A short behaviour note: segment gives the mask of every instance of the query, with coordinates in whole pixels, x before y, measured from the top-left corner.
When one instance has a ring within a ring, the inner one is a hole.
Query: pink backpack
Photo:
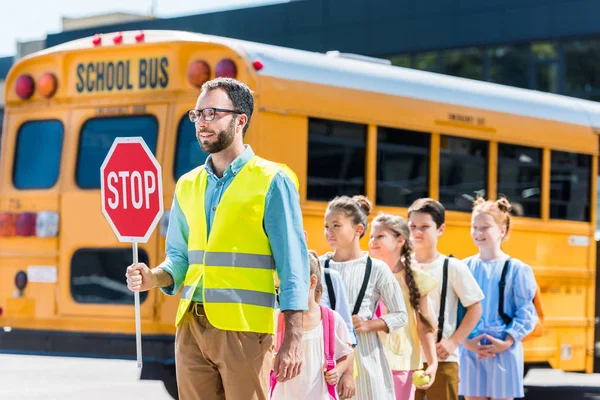
[[[327,371],[332,370],[336,365],[334,358],[335,340],[335,318],[332,310],[324,306],[320,306],[322,314],[324,348],[326,363],[326,367]],[[278,352],[282,343],[284,334],[285,323],[283,313],[280,313],[278,317],[278,324],[276,340],[276,349]],[[329,400],[336,400],[338,399],[335,386],[327,384],[329,396]],[[277,381],[274,371],[271,371],[270,380],[270,396],[271,398],[276,385]]]

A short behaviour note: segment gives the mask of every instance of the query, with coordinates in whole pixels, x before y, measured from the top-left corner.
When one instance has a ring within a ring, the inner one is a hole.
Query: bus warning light
[[[253,64],[254,69],[257,71],[259,71],[263,69],[264,65],[259,59],[255,59],[252,64]]]
[[[117,45],[121,44],[123,40],[123,36],[122,32],[118,32],[113,38],[113,42],[116,46]]]
[[[135,39],[137,43],[144,41],[145,35],[143,30],[140,30],[138,34],[135,35]]]
[[[97,46],[101,44],[102,40],[102,35],[100,34],[95,34],[92,39],[92,42],[94,46]]]
[[[24,212],[19,214],[18,213],[16,224],[16,236],[23,236],[25,237],[30,236],[34,236],[36,233],[36,217],[37,217],[36,213],[30,212]]]
[[[10,237],[16,235],[16,214],[9,212],[0,212],[0,237]]]
[[[31,75],[27,74],[23,74],[17,79],[15,87],[16,94],[22,99],[25,100],[29,99],[33,95],[35,88],[35,84],[33,79]]]
[[[51,98],[55,93],[57,89],[57,79],[55,75],[51,73],[43,73],[38,80],[38,90],[41,95],[46,98]]]
[[[210,79],[210,67],[208,63],[202,60],[195,60],[189,65],[187,73],[188,80],[194,87],[200,88],[204,83]]]
[[[230,59],[221,59],[217,64],[215,68],[215,77],[223,77],[236,78],[237,74],[237,68],[235,63]]]

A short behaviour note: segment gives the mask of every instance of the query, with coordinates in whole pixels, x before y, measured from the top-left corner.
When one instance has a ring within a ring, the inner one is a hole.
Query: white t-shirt
[[[323,369],[326,363],[324,351],[323,325],[322,321],[317,327],[309,331],[304,331],[301,344],[302,362],[302,368],[300,374],[296,377],[289,381],[277,383],[273,392],[271,399],[299,400],[312,399],[328,399],[328,390]],[[349,343],[352,343],[348,329],[344,321],[336,311],[332,311],[335,317],[334,325],[335,337],[334,361],[342,357],[351,354],[353,350]]]
[[[446,299],[443,334],[443,338],[449,338],[453,335],[457,328],[458,304],[459,299],[463,307],[468,307],[484,299],[484,294],[466,264],[455,258],[449,258],[448,269],[448,281]],[[443,265],[444,261],[447,256],[441,254],[436,260],[428,264],[421,264],[416,262],[422,269],[430,274],[438,283],[437,287],[430,292],[428,296],[431,314],[434,320],[438,320],[439,315],[443,276]],[[458,362],[458,348],[444,361],[451,362]]]

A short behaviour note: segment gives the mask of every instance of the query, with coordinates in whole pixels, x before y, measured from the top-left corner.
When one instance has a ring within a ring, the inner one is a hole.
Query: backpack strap
[[[440,303],[440,307],[438,321],[438,327],[437,342],[441,341],[443,337],[443,331],[445,319],[445,311],[447,290],[448,280],[448,270],[449,258],[445,258],[443,266],[443,278],[442,283]]]
[[[334,357],[335,345],[335,318],[332,310],[326,307],[321,306],[324,348],[326,363],[326,370],[329,371],[335,368],[336,364]],[[331,385],[327,384],[329,396],[334,400],[337,399],[336,394],[335,385]]]
[[[372,270],[372,260],[370,256],[368,256],[367,259],[365,273],[362,285],[355,303],[352,315],[356,315],[359,311],[367,289],[368,284]]]
[[[504,302],[506,282],[506,277],[508,269],[510,262],[510,258],[508,258],[504,264],[499,285],[499,295],[498,312],[507,327],[512,322],[512,318],[507,315],[504,311]]]
[[[332,282],[331,276],[330,274],[329,263],[331,259],[328,257],[325,262],[324,266],[324,270],[325,280],[329,298],[331,309],[336,309],[336,298],[335,293]]]

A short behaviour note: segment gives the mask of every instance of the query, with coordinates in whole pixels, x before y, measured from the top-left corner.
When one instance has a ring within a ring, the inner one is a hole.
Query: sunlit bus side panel
[[[299,167],[304,224],[309,236],[309,246],[321,254],[330,250],[323,236],[323,216],[328,198],[311,197],[311,185],[321,180],[337,187],[334,193],[352,195],[365,192],[370,186],[393,185],[393,181],[383,181],[385,172],[378,163],[376,175],[368,175],[366,160],[374,154],[379,164],[382,150],[390,146],[390,139],[378,139],[376,148],[371,148],[364,134],[353,134],[347,129],[340,137],[330,128],[321,134],[314,121],[328,121],[329,126],[351,126],[369,123],[377,125],[379,131],[385,127],[400,129],[396,134],[404,138],[400,146],[410,145],[406,130],[431,132],[441,150],[430,166],[437,185],[430,192],[446,196],[444,201],[448,206],[446,232],[440,241],[440,251],[462,258],[477,252],[470,237],[470,205],[468,199],[493,189],[494,195],[508,195],[515,204],[511,238],[505,244],[506,251],[532,266],[542,290],[546,314],[545,336],[525,344],[527,362],[549,362],[553,367],[568,370],[590,370],[593,342],[590,338],[593,331],[593,309],[588,306],[594,295],[595,254],[589,250],[593,243],[592,202],[595,197],[591,191],[592,157],[596,152],[597,139],[587,127],[415,100],[357,92],[345,89],[265,78],[260,87],[266,88],[261,97],[264,110],[275,116],[270,119],[291,122],[292,131],[297,132],[303,121],[305,133],[300,132],[301,142],[294,141],[294,146],[272,146],[271,153],[288,163],[305,153],[306,164]],[[372,218],[381,210],[406,216],[406,205],[392,200],[383,201],[378,196]],[[448,204],[461,196],[453,187],[463,188],[465,184],[472,187],[462,203]],[[480,171],[480,177],[455,170],[465,163],[471,163],[471,170]],[[453,169],[464,180],[454,183],[446,174]],[[362,165],[362,171],[352,173],[342,165]],[[315,158],[319,155],[332,161],[327,169]],[[320,149],[310,143],[325,134]],[[355,153],[359,142],[367,153]],[[363,238],[361,245],[366,248],[368,239]],[[344,179],[353,185],[343,185]],[[494,175],[488,172],[493,165]]]

